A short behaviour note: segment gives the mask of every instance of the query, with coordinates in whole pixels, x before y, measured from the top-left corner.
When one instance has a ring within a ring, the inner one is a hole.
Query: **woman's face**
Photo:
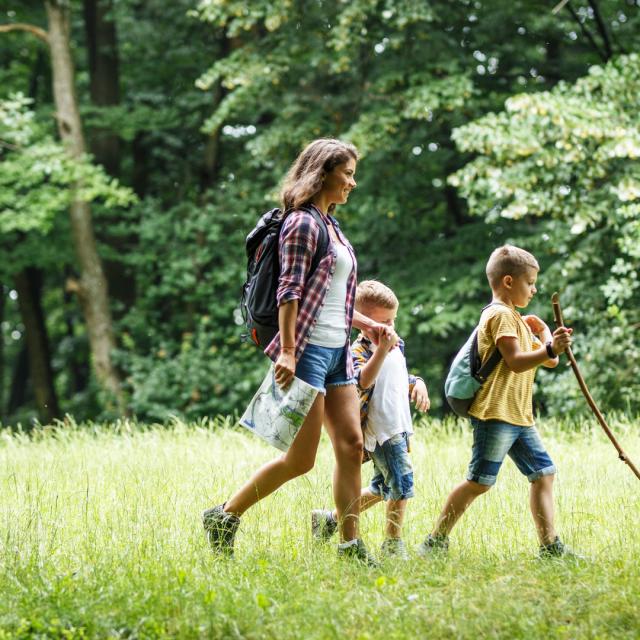
[[[321,192],[324,197],[332,204],[343,204],[347,201],[350,191],[356,187],[356,183],[354,177],[356,169],[356,161],[351,157],[347,162],[339,164],[330,172],[326,174]]]

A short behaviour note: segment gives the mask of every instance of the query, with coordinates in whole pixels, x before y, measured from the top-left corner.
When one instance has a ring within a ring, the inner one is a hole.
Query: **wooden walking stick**
[[[593,399],[581,374],[578,365],[570,347],[565,351],[583,394],[601,426],[612,443],[618,452],[619,458],[628,465],[635,475],[640,481],[640,473],[637,468],[628,457],[612,433],[604,417]],[[564,322],[560,305],[558,292],[554,292],[551,299],[556,327],[564,326]]]

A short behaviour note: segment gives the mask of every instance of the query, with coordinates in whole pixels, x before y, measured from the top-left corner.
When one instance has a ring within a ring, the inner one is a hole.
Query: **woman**
[[[332,215],[337,205],[344,204],[356,184],[354,177],[358,158],[355,146],[333,139],[320,139],[308,144],[289,170],[281,193],[282,208],[287,214],[280,236],[280,257],[281,271],[277,296],[279,308],[279,332],[264,352],[275,362],[276,383],[285,387],[295,376],[321,390],[289,450],[281,457],[264,465],[223,504],[206,510],[203,515],[203,522],[209,542],[214,550],[231,554],[241,515],[250,507],[288,481],[313,469],[323,422],[327,429],[334,451],[336,462],[333,483],[341,539],[338,554],[373,564],[373,560],[358,536],[359,503],[363,443],[359,417],[359,406],[349,345],[352,324],[377,342],[380,332],[386,331],[386,326],[377,324],[354,310],[356,283],[356,260],[352,249]],[[319,212],[329,234],[328,250],[312,274],[310,270],[321,230],[313,215],[301,207],[311,207]]]

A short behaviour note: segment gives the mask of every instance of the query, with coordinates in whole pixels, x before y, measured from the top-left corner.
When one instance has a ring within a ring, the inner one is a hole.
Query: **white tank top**
[[[353,262],[348,248],[338,241],[333,243],[337,253],[335,268],[330,286],[327,292],[323,307],[317,317],[315,326],[309,339],[309,343],[328,348],[344,347],[348,339],[347,331],[346,300],[348,279],[353,269]]]

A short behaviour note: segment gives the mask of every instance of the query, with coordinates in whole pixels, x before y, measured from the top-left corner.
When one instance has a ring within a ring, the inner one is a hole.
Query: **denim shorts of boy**
[[[370,454],[374,467],[374,474],[369,489],[373,494],[381,497],[385,500],[400,500],[414,497],[414,489],[413,470],[409,455],[409,435],[405,432],[391,437],[381,445],[377,444],[375,450]]]
[[[476,418],[470,418],[473,429],[473,439],[472,458],[468,469],[467,480],[490,486],[495,483],[504,458],[508,454],[522,474],[531,482],[544,476],[556,474],[556,467],[545,449],[535,426],[527,427],[514,425],[498,420],[483,421]]]
[[[295,376],[311,385],[325,395],[327,387],[355,384],[355,379],[346,377],[346,359],[351,352],[344,347],[332,348],[311,344],[307,344],[296,366]]]

